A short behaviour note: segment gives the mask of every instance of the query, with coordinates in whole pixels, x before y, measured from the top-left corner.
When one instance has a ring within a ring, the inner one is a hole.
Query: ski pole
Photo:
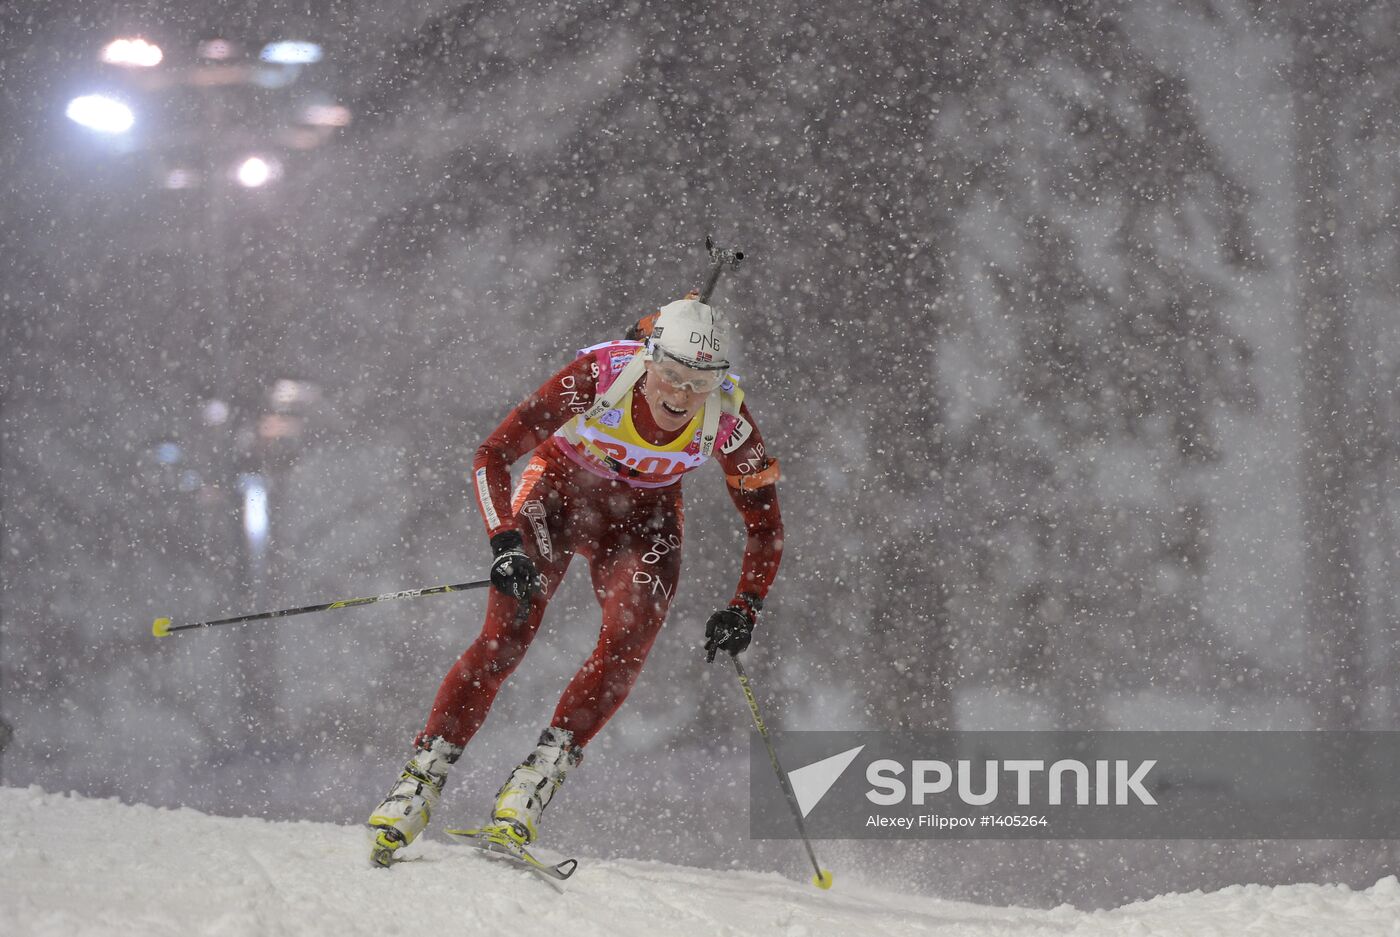
[[[761,717],[756,699],[746,672],[736,655],[731,658],[750,709],[755,725],[764,741],[778,781],[792,811],[796,825],[816,874],[813,879],[813,884],[822,889],[830,889],[833,883],[832,872],[821,868],[808,837],[796,797],[786,774],[781,767],[767,729]]]
[[[295,608],[249,614],[208,621],[172,625],[170,617],[156,618],[152,630],[155,637],[163,637],[175,632],[223,625],[278,618],[336,609],[364,606],[384,601],[456,592],[487,587],[492,581],[481,580],[387,593],[371,597],[357,598]]]
[[[721,273],[726,265],[737,268],[744,256],[743,252],[726,248],[719,248],[715,246],[711,237],[707,234],[706,241],[706,249],[711,259],[711,263],[704,286],[700,291],[699,301],[707,304],[716,286]]]

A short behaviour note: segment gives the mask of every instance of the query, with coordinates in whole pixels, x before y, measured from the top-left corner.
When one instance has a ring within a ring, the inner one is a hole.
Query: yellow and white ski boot
[[[425,829],[440,798],[449,767],[456,762],[463,749],[440,738],[432,738],[422,743],[413,758],[406,764],[398,781],[367,821],[373,835],[371,862],[378,866],[387,867],[395,863],[397,851],[410,843]]]
[[[544,731],[535,750],[512,773],[498,792],[490,823],[484,831],[500,831],[523,847],[537,839],[541,814],[562,784],[568,772],[581,761],[582,750],[573,744],[573,734],[567,730],[551,727]]]

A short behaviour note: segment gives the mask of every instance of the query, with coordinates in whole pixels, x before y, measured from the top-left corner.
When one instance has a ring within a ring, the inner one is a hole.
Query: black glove
[[[490,571],[490,578],[494,587],[504,594],[523,601],[542,589],[542,580],[532,560],[522,549],[523,538],[518,530],[507,530],[493,536],[490,542],[495,555]]]
[[[749,646],[757,612],[762,606],[762,600],[755,595],[745,593],[727,608],[715,611],[707,621],[705,649],[707,653],[706,662],[713,662],[718,650],[723,650],[735,657]]]

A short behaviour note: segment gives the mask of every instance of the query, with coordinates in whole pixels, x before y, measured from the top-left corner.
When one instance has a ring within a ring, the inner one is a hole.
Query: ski
[[[537,858],[524,847],[499,829],[490,827],[481,829],[445,829],[447,835],[491,854],[511,860],[537,873],[557,881],[564,881],[574,874],[578,864],[576,859],[567,859],[555,864],[549,864]]]

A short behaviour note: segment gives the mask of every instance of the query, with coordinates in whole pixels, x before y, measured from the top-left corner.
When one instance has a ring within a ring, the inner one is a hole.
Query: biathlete
[[[736,655],[745,649],[779,565],[783,534],[777,494],[778,462],[768,454],[737,377],[729,373],[732,346],[728,321],[692,293],[639,322],[626,339],[588,347],[515,408],[478,449],[473,464],[474,490],[494,555],[486,620],[480,634],[445,676],[403,774],[368,820],[374,836],[372,860],[386,866],[426,828],[449,771],[482,724],[502,683],[522,660],[575,553],[586,557],[603,618],[597,646],[570,681],[534,751],[512,772],[497,794],[488,828],[523,846],[536,840],[541,815],[592,739],[624,702],[666,617],[679,575],[683,532],[681,478],[712,458],[719,463],[748,535],[734,599],[707,619],[704,648],[710,662],[718,651]],[[528,453],[532,455],[512,498],[510,465]]]

